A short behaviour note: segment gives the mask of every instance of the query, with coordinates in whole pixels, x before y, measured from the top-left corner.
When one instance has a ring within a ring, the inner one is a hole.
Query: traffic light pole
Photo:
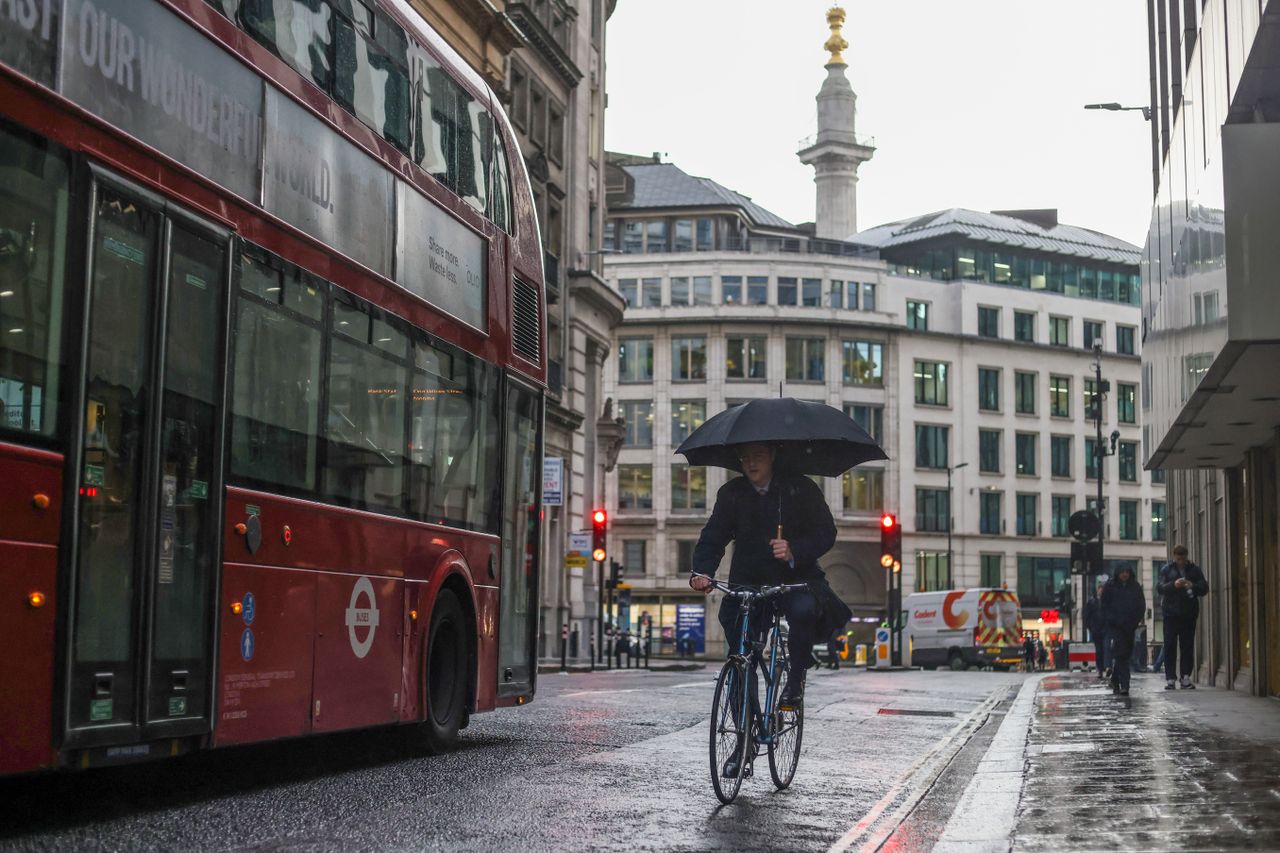
[[[596,661],[601,663],[605,648],[604,644],[605,600],[605,588],[604,565],[602,561],[595,561],[597,572],[597,583],[599,614],[597,622],[597,640],[595,646]]]
[[[1095,377],[1094,414],[1095,426],[1095,442],[1094,453],[1097,482],[1097,496],[1095,511],[1098,523],[1098,535],[1097,566],[1091,558],[1086,561],[1086,571],[1082,578],[1082,587],[1080,599],[1080,632],[1075,635],[1075,612],[1071,613],[1072,633],[1083,643],[1086,631],[1083,613],[1085,603],[1096,598],[1096,577],[1101,572],[1107,528],[1106,521],[1107,515],[1104,509],[1104,458],[1116,454],[1116,444],[1119,437],[1119,431],[1112,432],[1110,452],[1103,444],[1103,419],[1104,401],[1110,385],[1102,379],[1101,340],[1093,341]]]

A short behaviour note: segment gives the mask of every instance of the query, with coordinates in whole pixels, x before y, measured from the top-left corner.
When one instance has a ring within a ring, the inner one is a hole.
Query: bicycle
[[[790,591],[809,588],[807,583],[787,584],[754,590],[749,588],[737,589],[708,577],[713,587],[739,600],[741,611],[737,651],[730,655],[720,671],[713,696],[709,752],[712,783],[717,796],[724,805],[733,802],[761,746],[766,748],[771,777],[778,791],[787,788],[794,777],[803,735],[803,707],[780,709],[777,701],[786,688],[789,670],[787,651],[782,641],[781,612],[773,607],[771,624],[760,640],[751,640],[749,622],[753,608]],[[765,676],[766,686],[763,708],[758,702],[757,668]],[[725,776],[725,769],[732,769],[731,775]]]

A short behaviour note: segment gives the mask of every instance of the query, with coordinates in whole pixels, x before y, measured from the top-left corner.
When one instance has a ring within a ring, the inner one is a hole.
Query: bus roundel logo
[[[372,584],[368,576],[362,576],[354,583],[348,607],[345,612],[345,621],[352,650],[358,659],[363,659],[370,651],[379,622],[379,614]],[[367,605],[361,606],[361,599],[367,599]],[[361,640],[361,632],[365,634]]]

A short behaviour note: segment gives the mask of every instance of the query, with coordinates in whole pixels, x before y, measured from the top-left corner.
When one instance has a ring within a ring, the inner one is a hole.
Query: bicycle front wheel
[[[730,661],[724,664],[717,680],[712,707],[709,750],[711,779],[716,795],[722,803],[729,804],[735,799],[740,789],[747,762],[747,750],[751,747],[748,736],[749,722],[744,704],[746,700],[746,669],[740,662]]]
[[[782,790],[790,785],[797,767],[802,739],[804,715],[803,705],[793,710],[778,710],[777,705],[786,688],[789,672],[785,665],[777,665],[773,677],[773,688],[774,706],[772,710],[770,731],[771,737],[768,747],[768,762],[772,779],[777,789]]]

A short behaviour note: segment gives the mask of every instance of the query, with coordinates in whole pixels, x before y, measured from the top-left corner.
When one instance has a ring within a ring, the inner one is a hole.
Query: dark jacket
[[[1083,619],[1085,627],[1095,636],[1105,632],[1106,624],[1103,619],[1100,599],[1090,599],[1085,605],[1083,612]]]
[[[1128,632],[1129,637],[1144,620],[1146,607],[1145,595],[1139,582],[1131,576],[1127,583],[1123,583],[1113,576],[1104,586],[1101,598],[1101,607],[1103,619],[1108,628]]]
[[[1199,567],[1189,561],[1185,564],[1185,568],[1180,570],[1175,561],[1170,561],[1160,570],[1156,591],[1161,599],[1161,606],[1165,613],[1177,616],[1197,617],[1199,609],[1199,598],[1208,594],[1209,588],[1207,580]],[[1174,582],[1184,576],[1192,582],[1191,590],[1174,587]]]
[[[805,476],[775,475],[766,494],[760,496],[745,476],[733,478],[719,489],[711,515],[703,529],[693,552],[692,571],[714,577],[729,542],[735,544],[728,577],[730,583],[755,586],[811,580],[823,576],[817,560],[835,544],[836,530],[830,510],[818,486]],[[774,558],[770,541],[776,537],[779,522],[795,559],[794,570],[785,562]]]

